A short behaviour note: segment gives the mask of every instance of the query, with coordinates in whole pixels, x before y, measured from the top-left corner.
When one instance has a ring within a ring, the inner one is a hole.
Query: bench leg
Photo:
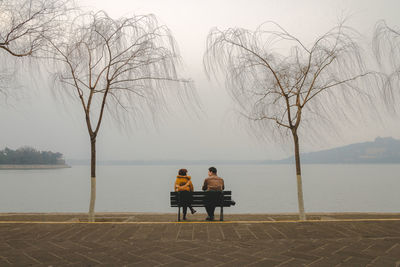
[[[220,217],[220,221],[223,221],[223,206],[221,206]]]
[[[180,209],[182,208],[178,207],[178,221],[180,221]]]

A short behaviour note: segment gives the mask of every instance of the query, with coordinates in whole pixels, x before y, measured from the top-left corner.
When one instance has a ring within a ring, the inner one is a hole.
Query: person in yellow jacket
[[[187,175],[187,169],[180,169],[176,178],[175,184],[174,186],[174,190],[179,192],[180,191],[194,191],[194,189],[193,185],[191,181],[191,177]],[[188,206],[183,206],[183,220],[186,220],[187,209],[189,206],[189,210],[190,208],[192,214],[196,213],[196,212],[191,205],[186,205]]]

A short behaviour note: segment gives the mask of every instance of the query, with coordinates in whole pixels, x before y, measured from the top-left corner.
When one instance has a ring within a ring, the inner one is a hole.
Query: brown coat
[[[178,175],[175,182],[174,189],[176,191],[194,191],[193,185],[191,181],[191,177],[189,176],[184,176]]]
[[[217,191],[223,191],[224,189],[224,180],[221,178],[215,175],[213,175],[206,178],[205,178],[202,190],[208,191],[212,190]]]

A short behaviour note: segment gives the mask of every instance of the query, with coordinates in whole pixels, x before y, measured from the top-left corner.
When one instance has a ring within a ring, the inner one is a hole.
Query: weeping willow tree
[[[110,120],[117,122],[128,122],[135,116],[140,116],[146,113],[156,116],[165,113],[166,101],[172,90],[180,89],[184,92],[192,91],[191,81],[179,77],[177,70],[180,60],[174,39],[167,27],[159,24],[153,15],[136,16],[117,19],[112,19],[104,12],[84,14],[75,19],[69,31],[56,41],[48,40],[50,44],[49,49],[53,54],[53,58],[58,64],[54,66],[57,79],[61,82],[62,88],[68,91],[81,105],[90,141],[91,161],[91,185],[89,211],[89,221],[94,221],[94,216],[96,193],[96,142],[105,114],[108,112]]]
[[[341,118],[348,119],[350,110],[355,109],[356,104],[368,99],[366,92],[371,86],[370,78],[372,73],[367,70],[364,64],[360,47],[356,41],[359,37],[356,31],[340,23],[308,45],[296,38],[275,22],[267,22],[258,27],[255,31],[239,28],[231,28],[224,30],[212,29],[208,35],[204,60],[204,66],[207,73],[218,79],[222,76],[225,81],[226,87],[239,107],[240,111],[251,125],[250,129],[258,131],[261,136],[277,135],[290,136],[293,142],[296,171],[297,189],[299,216],[301,220],[306,220],[302,184],[302,176],[300,154],[300,137],[320,132],[322,128],[318,127],[322,120],[318,115],[324,115],[324,121],[330,124]]]

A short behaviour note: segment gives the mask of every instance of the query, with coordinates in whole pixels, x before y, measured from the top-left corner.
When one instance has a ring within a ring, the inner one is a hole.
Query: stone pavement
[[[328,216],[317,216],[320,220],[301,222],[284,220],[278,216],[265,216],[276,220],[260,221],[202,222],[198,221],[178,223],[165,221],[161,222],[114,222],[92,223],[66,222],[11,222],[12,218],[22,218],[15,215],[0,216],[0,266],[88,266],[97,265],[120,266],[400,266],[400,216],[384,219],[377,218],[385,216],[371,216],[366,220],[359,219],[360,215],[345,219],[340,219]],[[173,215],[151,215],[163,219]],[[246,219],[251,215],[235,215],[239,218]],[[10,221],[2,220],[2,216]],[[109,217],[121,218],[114,215]]]

